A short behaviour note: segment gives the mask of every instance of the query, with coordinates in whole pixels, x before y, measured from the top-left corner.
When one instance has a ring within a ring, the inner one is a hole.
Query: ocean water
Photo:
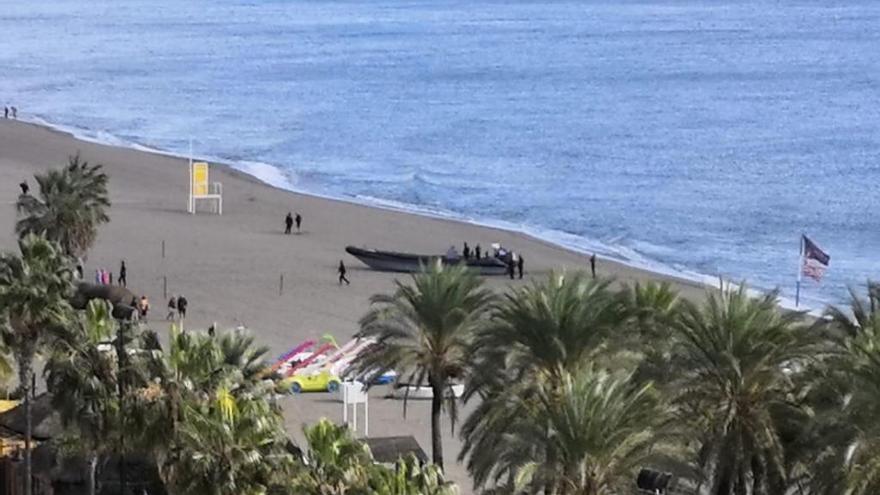
[[[18,106],[22,116],[66,127],[94,140],[185,153],[192,137],[197,154],[226,161],[282,187],[524,230],[574,248],[696,278],[745,280],[760,289],[781,288],[785,297],[793,297],[799,236],[804,231],[831,255],[831,268],[822,284],[805,281],[803,296],[812,305],[843,301],[847,287],[880,275],[880,2],[865,0],[750,1],[746,0],[466,1],[129,0],[121,1],[69,0],[48,1],[0,0],[0,101]],[[454,240],[439,240],[440,250]]]

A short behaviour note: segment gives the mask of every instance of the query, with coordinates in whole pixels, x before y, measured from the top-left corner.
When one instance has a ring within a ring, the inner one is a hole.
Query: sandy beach
[[[116,273],[123,258],[128,266],[128,285],[136,294],[146,294],[152,303],[151,323],[161,334],[167,330],[163,284],[167,278],[167,296],[184,294],[189,302],[187,329],[203,331],[214,321],[221,329],[245,326],[276,356],[306,339],[332,333],[341,344],[358,330],[358,319],[366,312],[371,294],[392,291],[394,279],[408,277],[371,271],[343,251],[346,245],[431,253],[444,251],[451,245],[501,243],[525,256],[526,281],[487,277],[487,284],[498,291],[544,277],[551,271],[588,269],[588,257],[524,235],[467,224],[292,193],[269,186],[231,168],[212,164],[210,180],[224,183],[224,215],[203,214],[191,215],[186,212],[188,178],[186,162],[178,158],[80,141],[67,134],[31,124],[0,119],[0,203],[0,249],[16,250],[14,205],[21,181],[27,179],[34,188],[33,174],[64,165],[69,156],[77,153],[88,162],[103,164],[110,177],[111,222],[102,227],[84,268],[88,280],[100,266]],[[414,435],[430,455],[428,403],[411,403],[405,420],[400,401],[383,398],[388,387],[378,387],[371,392],[369,436]],[[341,422],[341,403],[329,394],[309,394],[283,399],[289,432],[300,440],[302,426],[324,416]],[[598,273],[626,282],[661,278],[675,283],[686,297],[699,297],[704,289],[694,284],[599,259]],[[463,494],[472,488],[463,466],[455,462],[461,443],[449,431],[447,422],[444,443],[448,476],[459,484]],[[284,217],[290,210],[303,215],[303,234],[284,236]],[[341,259],[349,269],[350,287],[337,284],[336,267]],[[283,293],[279,293],[280,276],[284,278]]]

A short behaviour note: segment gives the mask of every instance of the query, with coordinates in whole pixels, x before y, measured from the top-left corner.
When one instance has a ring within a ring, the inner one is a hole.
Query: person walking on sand
[[[524,265],[524,257],[520,254],[518,257],[517,264],[519,279],[523,279]]]
[[[291,211],[290,213],[289,211],[285,218],[285,232],[283,232],[287,235],[291,234],[291,232],[294,221]]]
[[[127,287],[127,271],[124,259],[122,260],[120,266],[118,278],[118,284],[123,287]]]
[[[302,217],[298,211],[295,216],[295,222],[298,235],[300,232],[301,234],[301,229]]]
[[[168,303],[168,312],[166,316],[166,321],[172,321],[176,318],[177,304],[177,299],[173,294]]]
[[[185,320],[186,314],[188,303],[187,299],[182,295],[177,298],[177,309],[180,320]]]
[[[593,253],[590,258],[590,264],[592,277],[595,278],[596,276],[596,257],[595,253]]]
[[[149,302],[147,296],[143,295],[138,303],[138,312],[141,320],[146,320],[148,312],[150,308]]]
[[[342,259],[340,260],[338,268],[339,282],[340,286],[345,281],[346,285],[350,285],[350,281],[346,278],[346,275],[347,271]]]

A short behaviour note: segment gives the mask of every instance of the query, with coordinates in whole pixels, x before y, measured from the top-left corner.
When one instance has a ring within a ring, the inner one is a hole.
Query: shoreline
[[[204,153],[193,153],[193,160],[206,161],[213,167],[220,167],[228,173],[287,193],[410,215],[458,223],[520,235],[554,248],[563,249],[587,258],[594,253],[601,262],[618,264],[665,279],[672,279],[678,284],[709,290],[718,290],[720,286],[719,276],[690,271],[683,271],[654,260],[637,261],[613,253],[613,248],[603,247],[603,243],[575,234],[532,226],[518,226],[500,219],[469,218],[454,212],[450,212],[378,198],[360,198],[353,196],[338,196],[297,188],[284,177],[282,185],[243,168],[247,165],[265,167],[283,176],[283,169],[273,164],[243,160],[236,162]],[[156,148],[134,141],[126,140],[106,131],[94,131],[69,125],[52,123],[39,116],[28,119],[26,115],[17,122],[65,135],[77,141],[96,145],[136,151],[179,160],[189,160],[187,155],[175,151]],[[794,310],[794,302],[780,297],[779,305],[785,309]],[[755,295],[764,294],[767,290],[750,288],[749,292]],[[596,250],[577,245],[577,241],[597,246]],[[109,139],[85,135],[92,132],[107,135]],[[822,308],[801,306],[812,314]],[[723,285],[737,287],[738,283],[725,279]],[[562,237],[572,238],[571,242],[562,241]]]

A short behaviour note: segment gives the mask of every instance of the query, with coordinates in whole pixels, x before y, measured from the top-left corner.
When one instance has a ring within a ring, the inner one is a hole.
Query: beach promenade
[[[306,339],[331,334],[342,344],[358,330],[358,319],[366,312],[371,294],[393,291],[395,277],[407,280],[408,276],[370,271],[343,251],[346,245],[441,254],[453,244],[460,250],[463,241],[486,248],[495,241],[525,255],[526,280],[512,280],[502,277],[486,279],[489,286],[500,291],[509,286],[519,286],[534,277],[544,277],[552,270],[589,270],[588,257],[523,235],[457,222],[374,208],[279,190],[229,168],[212,165],[211,181],[223,182],[224,216],[187,214],[187,168],[184,159],[79,141],[64,133],[21,122],[0,119],[0,250],[16,250],[14,203],[22,180],[28,180],[34,190],[33,174],[66,164],[68,156],[78,153],[86,162],[103,164],[110,177],[111,222],[102,229],[85,265],[86,280],[91,278],[98,267],[117,273],[121,259],[126,261],[129,288],[138,295],[147,295],[152,305],[149,322],[159,333],[167,333],[166,311],[167,297],[185,294],[189,302],[186,329],[203,332],[215,321],[221,330],[245,325],[275,357]],[[426,452],[430,452],[429,402],[411,402],[406,419],[402,417],[402,402],[383,398],[388,387],[377,387],[370,395],[370,436],[414,435]],[[283,399],[288,431],[300,440],[302,426],[323,416],[341,422],[341,404],[331,394],[308,394]],[[471,488],[464,467],[454,461],[461,444],[450,432],[444,416],[447,474],[468,494]],[[628,282],[665,277],[599,259],[599,274]],[[284,217],[289,210],[303,215],[303,234],[284,236]],[[703,289],[689,282],[674,281],[686,297],[698,297]],[[337,284],[336,266],[344,259],[351,286]],[[279,293],[279,276],[284,275],[283,293]],[[167,280],[167,296],[162,295]]]

